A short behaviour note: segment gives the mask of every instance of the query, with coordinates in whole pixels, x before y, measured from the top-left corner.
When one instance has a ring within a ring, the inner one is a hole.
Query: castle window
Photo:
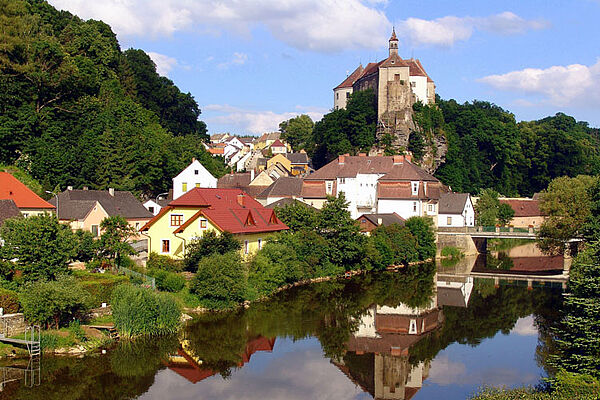
[[[399,81],[400,79],[400,74],[395,74],[394,77],[395,81]]]
[[[346,92],[346,99],[349,99],[350,97],[350,92]]]
[[[336,93],[336,99],[339,100],[339,93],[340,92]]]

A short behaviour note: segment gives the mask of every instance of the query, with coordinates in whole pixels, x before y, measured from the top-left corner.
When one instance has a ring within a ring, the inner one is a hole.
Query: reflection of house
[[[138,231],[141,227],[151,219],[152,215],[132,193],[127,191],[117,191],[112,188],[106,191],[96,190],[74,190],[70,188],[58,195],[58,215],[60,222],[68,223],[73,230],[80,229],[91,232],[95,237],[100,234],[100,224],[106,217],[120,216],[126,219],[128,223]],[[51,198],[50,202],[55,204],[56,198]]]
[[[243,245],[241,251],[244,257],[254,254],[262,247],[268,234],[289,229],[277,217],[273,210],[264,208],[261,204],[239,189],[201,188],[195,188],[179,198],[174,200],[157,215],[148,222],[141,230],[148,238],[148,252],[154,251],[180,260],[185,254],[186,244],[195,238],[201,237],[205,231],[214,231],[219,233],[227,231],[233,234]]]
[[[437,295],[438,307],[447,306],[460,307],[464,308],[468,306],[469,301],[473,288],[473,277],[468,276],[452,275],[445,274],[444,276],[438,275],[437,284]]]
[[[41,198],[11,174],[6,172],[0,172],[0,200],[12,200],[23,216],[41,215],[48,212],[55,212],[55,206]]]
[[[515,212],[513,219],[510,221],[510,225],[521,228],[526,228],[530,227],[538,228],[544,221],[546,217],[540,210],[539,205],[539,200],[527,199],[500,199],[500,204],[508,204]]]
[[[388,226],[396,223],[404,226],[405,220],[396,213],[389,213],[387,214],[364,214],[357,218],[357,220],[359,223],[361,232],[365,233],[369,233],[373,230],[379,226]]]
[[[429,372],[429,362],[422,362],[412,365],[409,361],[410,348],[443,324],[443,313],[437,306],[436,296],[433,296],[429,304],[418,308],[410,307],[402,304],[396,307],[372,306],[361,319],[358,329],[350,338],[346,345],[347,353],[340,362],[334,362],[348,377],[377,399],[398,399],[407,400],[413,397],[420,389]]]
[[[194,384],[203,380],[220,372],[209,369],[202,368],[202,360],[190,355],[191,352],[187,349],[187,341],[184,341],[178,350],[177,354],[169,357],[168,368]],[[241,360],[237,367],[240,367],[249,362],[252,355],[259,351],[271,352],[274,348],[275,338],[268,338],[259,336],[247,342],[245,350],[241,355]]]

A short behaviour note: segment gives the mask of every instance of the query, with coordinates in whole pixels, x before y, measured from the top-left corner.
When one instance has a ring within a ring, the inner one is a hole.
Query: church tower
[[[396,55],[398,55],[398,40],[395,33],[395,28],[393,28],[392,36],[390,37],[389,42],[389,56]]]

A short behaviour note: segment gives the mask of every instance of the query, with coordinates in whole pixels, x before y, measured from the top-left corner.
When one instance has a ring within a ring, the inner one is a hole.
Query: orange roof
[[[209,148],[208,151],[211,154],[224,154],[224,148],[220,147],[218,148]]]
[[[54,206],[41,198],[11,174],[6,172],[0,172],[0,199],[13,200],[16,205],[19,209],[42,209],[55,210]]]

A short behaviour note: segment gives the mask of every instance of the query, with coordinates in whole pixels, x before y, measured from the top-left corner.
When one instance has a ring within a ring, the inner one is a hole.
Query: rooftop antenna
[[[414,59],[414,48],[411,48],[411,59]]]

